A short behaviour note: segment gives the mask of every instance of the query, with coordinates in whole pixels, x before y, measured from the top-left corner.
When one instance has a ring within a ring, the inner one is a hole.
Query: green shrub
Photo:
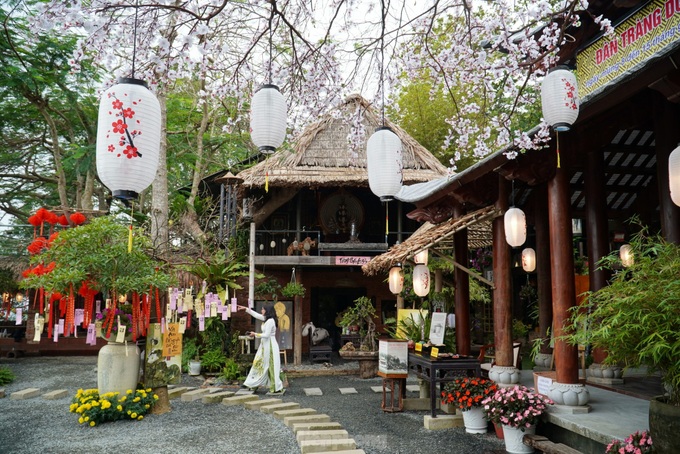
[[[201,356],[201,364],[202,368],[209,372],[216,372],[220,371],[225,364],[227,360],[226,356],[221,349],[217,348],[209,350]]]
[[[8,384],[15,380],[15,376],[11,369],[10,369],[6,367],[0,367],[0,386]]]

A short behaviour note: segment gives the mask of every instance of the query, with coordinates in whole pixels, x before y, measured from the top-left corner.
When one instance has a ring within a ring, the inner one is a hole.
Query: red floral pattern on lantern
[[[135,137],[141,135],[141,131],[130,126],[133,125],[140,126],[140,121],[134,118],[136,113],[131,107],[124,107],[124,102],[116,97],[115,93],[109,93],[108,96],[112,99],[111,104],[113,111],[116,111],[115,116],[120,118],[111,124],[111,132],[115,134],[122,134],[116,144],[123,149],[117,153],[117,157],[124,156],[129,159],[142,157],[142,155],[134,144]],[[113,144],[109,144],[106,149],[112,153],[116,153],[116,146]],[[132,100],[130,104],[135,105],[139,104],[139,100]],[[128,119],[133,121],[128,123]]]
[[[565,96],[565,106],[573,110],[578,110],[578,106],[576,94],[576,86],[571,83],[568,79],[564,78],[562,80],[564,84],[566,89]]]

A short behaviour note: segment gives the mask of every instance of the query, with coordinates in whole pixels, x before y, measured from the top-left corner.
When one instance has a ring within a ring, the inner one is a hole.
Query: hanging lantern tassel
[[[269,187],[269,180],[268,171],[266,171],[265,176],[265,192],[268,193]]]
[[[385,225],[386,226],[385,231],[385,243],[388,243],[389,225],[389,217],[388,208],[389,204],[387,201],[385,205],[386,206],[386,210]]]
[[[560,155],[559,136],[559,132],[556,131],[556,145],[557,163],[557,168],[559,168],[561,167],[560,162]]]
[[[130,223],[129,227],[128,246],[128,253],[132,253],[133,239],[133,223],[132,225],[134,208],[132,204],[131,203],[131,208]]]

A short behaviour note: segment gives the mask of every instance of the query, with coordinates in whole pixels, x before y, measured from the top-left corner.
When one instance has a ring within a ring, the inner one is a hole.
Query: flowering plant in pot
[[[626,453],[642,454],[653,453],[654,451],[652,439],[647,431],[638,431],[628,436],[624,441],[622,441],[617,439],[608,444],[605,453],[608,454],[628,454]]]
[[[469,410],[474,407],[481,407],[484,399],[489,396],[494,394],[498,388],[497,384],[493,381],[488,379],[475,377],[462,377],[454,381],[445,383],[444,388],[441,394],[443,404],[453,404],[464,412]]]
[[[482,403],[485,398],[495,393],[498,388],[497,384],[493,381],[488,379],[475,377],[462,377],[450,382],[445,383],[442,393],[442,404],[453,404],[463,412],[463,418],[466,432],[471,433],[486,433],[488,424],[482,408]]]
[[[517,428],[523,431],[537,424],[541,416],[553,402],[548,398],[532,391],[528,388],[520,385],[517,386],[497,389],[494,394],[487,397],[482,401],[483,408],[488,419],[494,422],[507,426]]]

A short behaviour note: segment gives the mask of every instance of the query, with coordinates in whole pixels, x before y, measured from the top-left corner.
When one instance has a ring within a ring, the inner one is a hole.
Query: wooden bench
[[[523,438],[523,443],[528,446],[532,447],[538,451],[547,454],[582,454],[582,452],[563,444],[551,442],[549,439],[541,435],[525,434]]]

